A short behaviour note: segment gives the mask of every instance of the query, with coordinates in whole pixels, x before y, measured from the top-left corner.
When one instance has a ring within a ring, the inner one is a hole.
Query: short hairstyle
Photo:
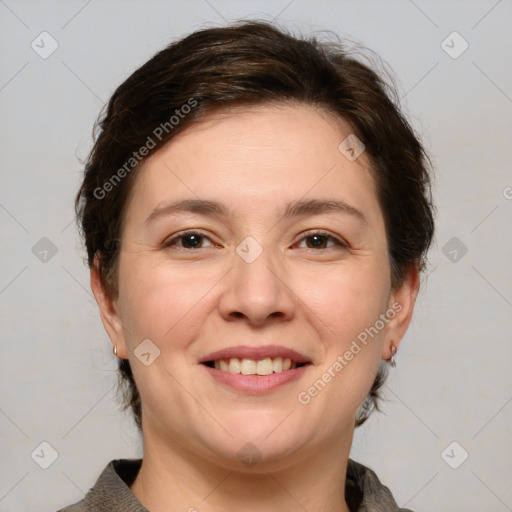
[[[321,42],[314,37],[299,38],[266,22],[248,21],[224,27],[199,30],[167,46],[139,68],[117,88],[95,124],[94,145],[85,163],[84,179],[76,197],[75,206],[80,232],[85,242],[89,267],[98,256],[101,282],[111,297],[118,295],[118,264],[123,221],[128,197],[138,170],[148,151],[152,154],[183,130],[219,110],[272,103],[293,102],[319,107],[347,121],[353,132],[364,144],[385,222],[392,288],[399,288],[410,267],[424,268],[426,253],[433,237],[434,226],[430,184],[430,162],[421,142],[400,110],[397,91],[369,66],[350,54],[340,41]],[[142,426],[140,396],[127,359],[119,359],[120,384],[124,386],[125,407],[131,407],[138,427]],[[385,380],[387,365],[381,362],[375,381],[356,418],[356,426],[362,424],[378,406],[379,390]]]

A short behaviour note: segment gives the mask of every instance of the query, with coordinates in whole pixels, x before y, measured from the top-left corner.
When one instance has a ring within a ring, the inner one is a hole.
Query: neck
[[[317,449],[307,457],[285,467],[276,467],[262,461],[246,471],[219,465],[180,446],[166,446],[162,450],[162,443],[152,443],[150,436],[144,435],[144,457],[140,471],[131,487],[132,492],[145,507],[153,512],[180,510],[192,512],[211,512],[221,510],[235,510],[241,507],[248,512],[303,510],[314,510],[320,512],[350,512],[344,494],[347,465],[353,431],[343,438],[339,439],[324,449]]]

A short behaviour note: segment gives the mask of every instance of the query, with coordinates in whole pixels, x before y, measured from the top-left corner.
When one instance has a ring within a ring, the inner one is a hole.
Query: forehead
[[[352,133],[352,128],[346,120],[329,112],[322,108],[295,102],[282,102],[273,104],[265,104],[253,106],[235,107],[215,112],[185,130],[171,141],[168,148],[172,154],[177,145],[181,146],[175,152],[186,151],[195,145],[198,156],[206,151],[210,155],[220,155],[225,163],[230,160],[230,155],[234,158],[242,157],[251,158],[251,151],[260,153],[261,156],[274,152],[275,157],[284,153],[290,164],[306,155],[311,156],[316,155],[320,160],[320,153],[327,155],[338,150],[339,143]],[[229,146],[233,152],[222,153]],[[363,164],[364,155],[358,163]]]
[[[137,175],[131,201],[140,213],[177,198],[212,198],[225,202],[240,212],[278,210],[280,206],[301,198],[338,198],[350,203],[356,203],[359,209],[378,210],[374,182],[364,153],[351,161],[339,146],[352,132],[350,125],[344,120],[321,109],[301,104],[277,104],[234,109],[213,114],[185,130],[144,161]]]

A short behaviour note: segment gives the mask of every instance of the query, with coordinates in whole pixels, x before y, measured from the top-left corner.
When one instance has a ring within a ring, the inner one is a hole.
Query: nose
[[[244,320],[253,326],[261,326],[267,323],[291,320],[294,315],[297,299],[281,267],[270,254],[271,250],[265,249],[254,261],[250,262],[246,260],[236,252],[234,256],[234,267],[228,274],[223,282],[224,288],[219,301],[219,309],[222,316],[226,321]]]

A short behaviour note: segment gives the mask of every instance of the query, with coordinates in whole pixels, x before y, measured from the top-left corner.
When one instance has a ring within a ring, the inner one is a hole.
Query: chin
[[[290,412],[283,408],[278,412],[252,413],[239,414],[232,418],[225,418],[222,423],[229,434],[219,428],[214,433],[210,430],[203,432],[203,438],[200,442],[204,446],[207,457],[210,461],[232,471],[256,473],[281,470],[294,464],[307,455],[312,449],[307,443],[313,437],[306,434],[304,424],[300,425],[290,419],[285,419]]]

